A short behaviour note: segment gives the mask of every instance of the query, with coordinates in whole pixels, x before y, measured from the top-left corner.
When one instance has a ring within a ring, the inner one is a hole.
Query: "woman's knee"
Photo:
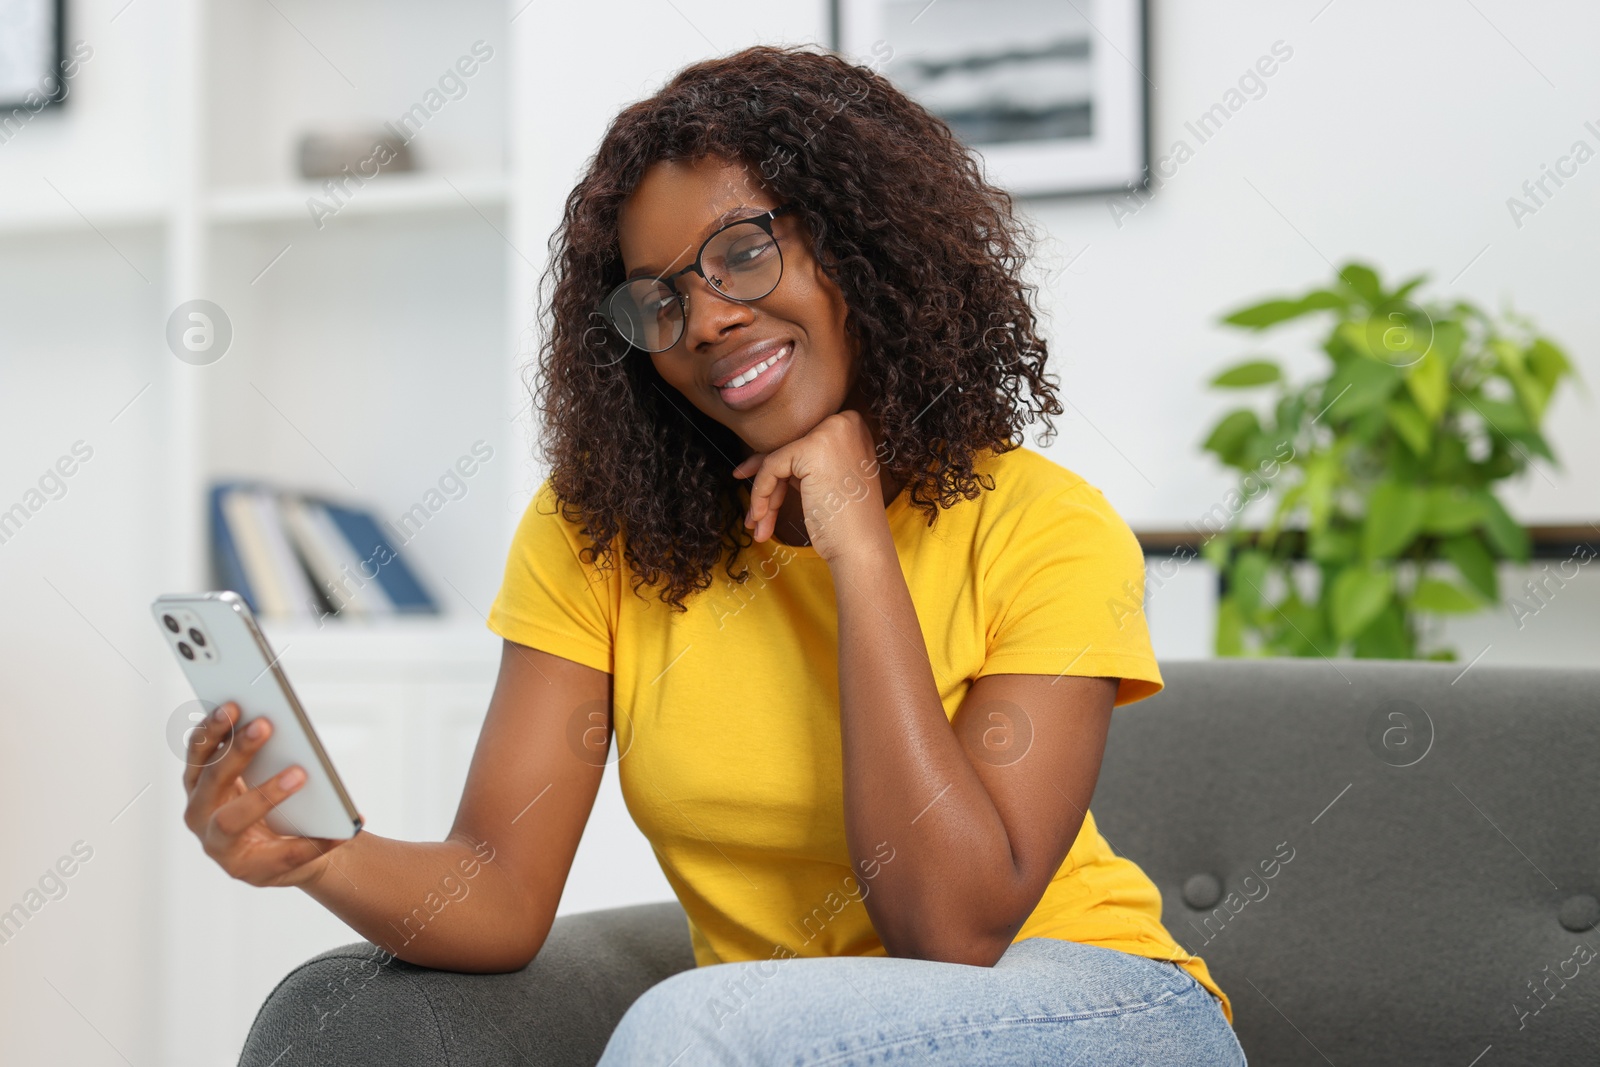
[[[705,1051],[725,1044],[732,1025],[764,979],[758,964],[719,964],[677,973],[647,989],[626,1011],[608,1043],[602,1065],[620,1064],[675,1063],[679,1066],[701,1061],[691,1050]]]

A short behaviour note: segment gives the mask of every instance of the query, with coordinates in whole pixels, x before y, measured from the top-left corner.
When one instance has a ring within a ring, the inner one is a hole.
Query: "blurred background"
[[[1158,654],[1169,661],[1237,650],[1219,630],[1218,570],[1196,557],[1219,506],[1235,526],[1270,513],[1228,503],[1249,458],[1212,430],[1246,395],[1209,386],[1226,367],[1267,356],[1297,383],[1325,379],[1327,321],[1300,318],[1262,337],[1219,321],[1238,308],[1331,285],[1345,263],[1369,264],[1387,287],[1422,273],[1432,299],[1527,315],[1574,368],[1535,388],[1553,358],[1498,348],[1511,391],[1477,398],[1530,425],[1499,435],[1516,453],[1496,491],[1527,542],[1470,515],[1454,528],[1419,511],[1407,536],[1484,537],[1494,571],[1473,599],[1434,595],[1422,646],[1474,663],[1583,664],[1600,644],[1600,587],[1583,547],[1600,533],[1600,425],[1589,389],[1599,378],[1600,72],[1591,55],[1600,15],[1590,4],[1499,0],[1260,0],[1201,5],[1083,3],[1038,57],[936,55],[972,14],[971,0],[882,5],[764,0],[618,0],[603,4],[262,0],[0,1],[0,498],[0,1061],[10,1064],[231,1064],[258,1004],[290,966],[352,934],[296,891],[248,889],[211,866],[180,822],[182,704],[191,697],[148,613],[153,597],[222,581],[213,509],[233,486],[259,505],[243,554],[311,550],[269,523],[298,502],[365,515],[389,534],[423,591],[416,602],[391,589],[308,611],[290,595],[268,631],[374,832],[434,838],[448,830],[499,652],[484,625],[516,520],[540,480],[522,370],[537,341],[536,284],[561,204],[612,115],[687,63],[754,44],[841,41],[865,62],[887,40],[891,74],[993,141],[1084,137],[1100,121],[1110,155],[1084,164],[1073,196],[1054,157],[992,154],[1042,238],[1033,269],[1067,409],[1044,452],[1102,488],[1152,553],[1148,612]],[[672,895],[608,774],[562,902],[563,913],[666,898]],[[986,64],[1020,67],[1005,108],[983,107]],[[1147,142],[1152,180],[1132,190],[1115,157]],[[1364,434],[1358,413],[1333,407],[1330,422]],[[40,26],[61,13],[60,49]],[[51,44],[39,90],[37,41]]]

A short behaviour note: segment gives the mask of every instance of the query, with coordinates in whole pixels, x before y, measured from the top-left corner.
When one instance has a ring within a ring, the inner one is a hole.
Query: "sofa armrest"
[[[537,957],[524,970],[503,974],[468,974],[428,969],[386,958],[365,941],[321,954],[292,971],[266,999],[247,1038],[239,1067],[436,1067],[483,1067],[518,1064],[534,1067],[571,1067],[595,1064],[618,1021],[635,999],[652,985],[695,965],[684,912],[674,901],[565,916],[557,919]]]

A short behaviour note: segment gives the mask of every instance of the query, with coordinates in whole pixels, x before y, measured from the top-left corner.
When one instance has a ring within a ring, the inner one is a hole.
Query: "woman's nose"
[[[748,324],[754,317],[753,306],[723,295],[710,282],[693,273],[686,280],[689,284],[680,288],[684,297],[685,331],[687,341],[691,347],[699,341],[714,340],[731,327]]]

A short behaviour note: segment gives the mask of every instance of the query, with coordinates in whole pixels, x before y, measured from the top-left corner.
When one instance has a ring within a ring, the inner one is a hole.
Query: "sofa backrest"
[[[1234,661],[1164,664],[1165,692],[1115,712],[1092,810],[1112,849],[1138,862],[1162,891],[1164,923],[1186,950],[1203,957],[1234,1005],[1236,1033],[1253,1067],[1316,1062],[1477,1065],[1600,1062],[1600,736],[1600,671],[1338,660]]]

